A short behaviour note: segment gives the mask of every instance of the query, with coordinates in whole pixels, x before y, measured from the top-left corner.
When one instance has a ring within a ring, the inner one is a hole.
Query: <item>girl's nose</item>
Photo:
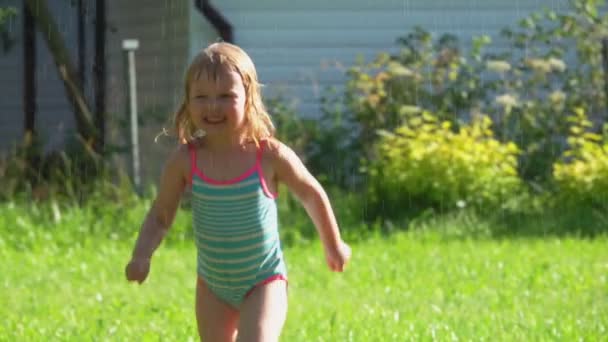
[[[207,103],[207,109],[210,111],[215,111],[217,108],[217,99],[213,98],[209,98],[211,99],[208,99],[206,105]]]

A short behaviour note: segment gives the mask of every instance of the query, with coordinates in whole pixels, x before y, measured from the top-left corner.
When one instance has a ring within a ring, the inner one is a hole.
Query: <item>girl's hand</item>
[[[133,259],[126,265],[125,271],[126,277],[128,281],[136,281],[140,284],[144,282],[147,277],[149,273],[150,267],[150,259]]]
[[[345,268],[351,257],[351,249],[345,242],[341,241],[336,248],[328,249],[325,251],[327,263],[330,269],[335,272],[343,272]]]

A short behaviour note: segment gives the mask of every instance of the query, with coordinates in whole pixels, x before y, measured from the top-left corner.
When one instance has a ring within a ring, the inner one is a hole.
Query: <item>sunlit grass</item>
[[[325,266],[320,246],[316,243],[287,248],[286,255],[289,267],[289,314],[283,336],[283,341],[300,341],[503,340],[579,340],[598,341],[608,334],[608,298],[607,293],[608,255],[605,237],[591,240],[564,238],[489,240],[445,239],[435,233],[396,233],[388,238],[374,238],[354,245],[354,259],[345,274],[330,273]],[[0,285],[0,340],[12,341],[85,340],[137,341],[142,340],[184,341],[196,339],[194,310],[195,248],[188,242],[162,246],[155,257],[149,281],[140,287],[124,281],[123,268],[130,252],[130,242],[101,239],[90,239],[73,248],[63,245],[59,247],[51,241],[35,250],[0,249]]]
[[[354,257],[345,274],[336,274],[328,271],[312,225],[303,211],[283,193],[279,205],[289,271],[289,314],[283,336],[283,341],[418,341],[423,340],[456,341],[602,340],[608,333],[608,267],[607,236],[601,220],[576,219],[576,211],[568,210],[568,223],[556,212],[542,212],[542,216],[505,216],[504,220],[488,219],[467,211],[441,214],[429,212],[402,222],[363,224],[361,209],[352,203],[354,196],[332,196],[345,238],[353,243]],[[141,286],[127,283],[122,272],[139,226],[151,200],[127,196],[116,200],[96,200],[81,206],[63,202],[32,203],[20,201],[2,203],[0,209],[0,341],[71,341],[94,340],[123,341],[180,341],[197,340],[194,310],[195,250],[191,239],[189,210],[180,210],[173,229],[155,256],[149,281]],[[598,234],[585,234],[593,224]]]

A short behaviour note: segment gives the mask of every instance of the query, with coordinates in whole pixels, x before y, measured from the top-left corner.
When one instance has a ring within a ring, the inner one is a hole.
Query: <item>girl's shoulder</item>
[[[175,161],[179,163],[184,163],[185,161],[186,165],[189,162],[192,145],[190,144],[181,144],[175,148],[171,153],[170,155],[170,159],[174,159]]]
[[[276,138],[272,137],[266,139],[261,143],[265,144],[262,155],[263,160],[265,160],[275,167],[280,167],[281,164],[289,163],[293,163],[294,159],[300,160],[297,155],[290,147]]]
[[[266,144],[267,148],[264,148],[263,158],[270,167],[276,180],[285,184],[292,190],[297,191],[314,184],[313,178],[300,158],[290,147],[274,137],[267,140]]]
[[[188,144],[181,144],[170,152],[167,159],[165,163],[165,169],[170,169],[175,174],[180,174],[187,178],[190,172],[190,149]]]
[[[274,161],[282,155],[284,149],[288,147],[275,137],[269,137],[271,138],[266,138],[261,141],[262,147],[262,158],[263,158],[269,161]]]

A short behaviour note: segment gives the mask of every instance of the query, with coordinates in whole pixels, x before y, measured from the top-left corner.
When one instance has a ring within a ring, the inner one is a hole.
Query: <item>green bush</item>
[[[483,84],[495,88],[493,100],[484,104],[483,111],[490,114],[498,126],[495,130],[500,138],[517,142],[523,151],[519,166],[520,174],[532,185],[550,185],[553,163],[559,159],[565,149],[569,126],[567,120],[568,114],[578,107],[583,108],[598,122],[606,119],[604,76],[602,53],[602,42],[606,37],[608,18],[598,10],[605,1],[589,0],[572,0],[569,11],[560,13],[547,9],[542,12],[533,13],[521,20],[515,28],[505,28],[502,33],[511,47],[501,56],[487,56],[488,71],[498,76],[497,80]]]
[[[315,120],[300,118],[292,105],[286,98],[282,96],[266,99],[266,106],[270,115],[276,130],[275,134],[277,138],[292,148],[301,158],[306,159],[310,154],[310,148],[316,127]]]
[[[569,148],[564,154],[564,158],[554,164],[553,176],[558,189],[558,200],[564,204],[589,205],[598,209],[608,209],[608,125],[604,125],[603,136],[589,131],[593,125],[588,119],[583,109],[579,107],[569,119],[572,123],[570,137],[568,138]]]
[[[348,174],[358,169],[360,158],[368,159],[373,157],[373,146],[378,137],[377,130],[391,131],[402,124],[410,109],[418,107],[435,113],[439,118],[449,120],[456,126],[460,124],[458,114],[466,115],[474,99],[480,96],[479,92],[484,90],[474,79],[479,73],[470,68],[458,47],[457,39],[451,35],[443,35],[435,40],[430,33],[421,28],[417,28],[412,32],[398,40],[402,50],[395,54],[380,53],[370,64],[361,60],[347,72],[347,80],[343,94],[327,95],[323,100],[323,117],[326,127],[333,127],[331,123],[338,122],[345,128],[342,132],[326,128],[325,132],[332,134],[339,133],[340,139],[338,144],[327,144],[331,146],[339,146],[340,150],[349,152],[334,154],[341,156],[346,166],[342,171]],[[487,42],[486,38],[475,39],[472,55],[477,56]]]
[[[314,175],[326,186],[338,185],[344,187],[354,182],[354,178],[360,177],[358,169],[359,164],[358,155],[351,141],[353,126],[347,119],[341,116],[341,112],[333,112],[327,113],[318,118],[299,118],[295,110],[283,97],[275,97],[266,102],[277,131],[276,134],[279,139],[294,149]],[[352,153],[343,153],[347,151]]]
[[[545,190],[551,178],[552,165],[564,151],[566,137],[568,133],[567,114],[577,107],[586,108],[594,122],[605,120],[605,100],[602,63],[602,39],[606,37],[608,17],[602,16],[597,8],[604,2],[592,0],[573,0],[569,11],[561,13],[549,10],[532,14],[502,31],[507,47],[503,52],[490,53],[485,50],[492,42],[488,36],[473,37],[469,50],[451,34],[434,35],[422,28],[418,28],[398,39],[399,51],[393,54],[381,53],[371,62],[362,61],[348,70],[346,87],[343,94],[325,100],[325,117],[339,117],[348,125],[350,134],[345,134],[345,142],[340,145],[348,159],[347,174],[362,156],[369,159],[372,155],[370,147],[377,138],[376,131],[380,129],[391,131],[401,125],[408,108],[417,107],[433,112],[442,120],[449,120],[455,129],[469,121],[472,113],[486,113],[492,120],[496,139],[503,142],[514,141],[521,149],[517,166],[519,175],[535,189]]]
[[[452,130],[450,122],[440,120],[434,115],[428,112],[423,112],[419,115],[413,116],[393,132],[384,132],[375,147],[376,157],[369,161],[365,169],[369,176],[370,196],[372,214],[393,216],[408,209],[431,207],[446,209],[468,206],[477,207],[499,206],[505,199],[513,197],[521,191],[521,182],[516,170],[519,149],[514,143],[501,143],[494,138],[489,118],[481,116],[473,120],[470,125],[463,125],[456,133]]]

